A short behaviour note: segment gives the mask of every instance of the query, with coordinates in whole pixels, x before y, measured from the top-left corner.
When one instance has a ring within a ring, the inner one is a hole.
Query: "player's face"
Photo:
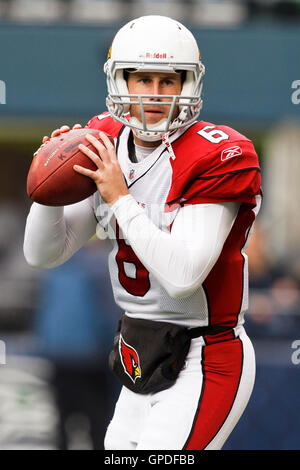
[[[173,73],[149,72],[135,72],[133,73],[129,73],[127,81],[128,90],[130,94],[168,95],[179,95],[182,89],[181,74]],[[155,124],[164,118],[168,118],[169,114],[170,106],[162,105],[144,105],[146,124]],[[142,117],[140,105],[134,104],[130,108],[130,113],[132,117],[136,117],[142,123]],[[143,98],[143,101],[148,101],[171,102],[173,98]],[[179,110],[178,106],[175,106],[172,117],[172,121],[178,114]],[[136,98],[132,98],[131,101],[136,100]]]

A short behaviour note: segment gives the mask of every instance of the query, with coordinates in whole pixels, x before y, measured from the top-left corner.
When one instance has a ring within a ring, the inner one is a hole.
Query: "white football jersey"
[[[251,142],[236,131],[225,126],[218,126],[202,121],[184,129],[179,130],[169,137],[170,147],[167,142],[160,145],[146,158],[136,163],[130,161],[128,146],[130,128],[114,121],[107,112],[90,120],[87,127],[99,129],[111,135],[115,140],[118,159],[130,193],[144,209],[151,220],[159,229],[170,232],[173,220],[183,204],[189,204],[231,202],[240,202],[240,208],[235,222],[217,262],[203,283],[191,296],[183,298],[172,298],[149,271],[145,268],[123,236],[110,209],[104,202],[97,191],[94,196],[94,210],[100,225],[106,228],[113,247],[109,257],[109,266],[112,286],[116,303],[128,314],[140,318],[153,319],[157,321],[167,321],[188,326],[201,326],[212,325],[235,326],[243,321],[243,313],[246,309],[248,296],[247,259],[243,251],[251,228],[258,211],[257,204],[260,197],[260,171],[257,156]],[[243,158],[234,157],[241,154]]]
[[[136,256],[131,247],[120,232],[115,219],[109,211],[108,207],[102,200],[98,191],[94,196],[94,203],[95,213],[101,225],[106,228],[108,235],[114,247],[109,256],[109,266],[112,286],[116,303],[129,314],[134,313],[135,317],[153,319],[160,321],[173,321],[179,324],[188,322],[191,326],[207,323],[207,307],[205,294],[202,287],[190,297],[183,299],[172,299],[151,273],[149,273]],[[169,192],[172,178],[172,168],[170,162],[170,156],[165,145],[161,144],[148,157],[137,163],[132,163],[128,154],[128,140],[130,129],[125,127],[119,139],[117,152],[119,161],[128,186],[129,192],[146,212],[148,216],[157,227],[165,231],[169,231],[177,211],[164,212],[166,198]],[[170,142],[178,138],[183,131],[182,130],[170,137]],[[111,219],[108,228],[107,219]]]

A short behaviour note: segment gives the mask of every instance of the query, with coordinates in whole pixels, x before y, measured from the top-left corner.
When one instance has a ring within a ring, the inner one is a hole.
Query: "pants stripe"
[[[233,340],[221,342],[207,345],[202,347],[202,358],[201,358],[203,378],[202,387],[195,416],[191,430],[183,449],[188,450],[198,450],[205,449],[218,433],[225,422],[231,410],[236,398],[238,392],[242,374],[244,358],[242,341],[238,337]]]

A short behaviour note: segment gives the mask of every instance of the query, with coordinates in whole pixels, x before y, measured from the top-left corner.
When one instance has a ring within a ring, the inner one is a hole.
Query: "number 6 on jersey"
[[[223,140],[227,140],[229,139],[229,135],[224,132],[225,131],[219,130],[214,126],[210,126],[208,125],[196,133],[203,137],[207,140],[212,143],[218,144],[219,143]],[[212,129],[209,132],[208,129]]]

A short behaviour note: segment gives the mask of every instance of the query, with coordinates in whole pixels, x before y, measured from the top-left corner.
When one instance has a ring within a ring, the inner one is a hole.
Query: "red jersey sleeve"
[[[85,127],[86,128],[95,129],[100,130],[108,134],[114,138],[118,136],[120,131],[123,126],[122,124],[112,119],[109,112],[105,112],[103,113],[95,116],[89,120]]]
[[[177,154],[173,167],[173,179],[171,189],[168,196],[167,205],[176,201],[182,205],[191,204],[227,202],[238,202],[256,205],[256,196],[261,193],[261,173],[257,154],[251,141],[235,131],[224,127],[229,138],[217,145],[197,140],[197,132],[187,137],[177,148],[177,153],[182,150],[177,162]],[[184,142],[187,148],[184,150]]]
[[[184,203],[192,204],[203,203],[230,202],[236,201],[236,202],[253,204],[255,201],[255,196],[260,193],[261,181],[261,175],[257,156],[252,145],[241,142],[232,146],[226,147],[214,156],[212,156],[213,164],[205,171],[196,176],[194,180],[190,181],[184,189],[182,197]]]

